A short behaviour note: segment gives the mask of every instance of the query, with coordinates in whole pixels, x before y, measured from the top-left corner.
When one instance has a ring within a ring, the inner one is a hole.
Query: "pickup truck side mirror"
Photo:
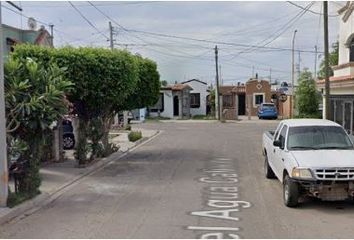
[[[282,145],[280,140],[274,140],[273,142],[273,146],[281,148],[282,146],[280,145]]]

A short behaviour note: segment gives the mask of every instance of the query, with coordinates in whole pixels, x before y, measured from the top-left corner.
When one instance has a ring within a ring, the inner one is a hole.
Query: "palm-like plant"
[[[28,150],[24,153],[30,162],[30,167],[29,172],[22,185],[21,190],[32,195],[36,194],[40,185],[39,176],[39,160],[41,156],[41,150],[44,132],[48,130],[51,124],[62,117],[68,110],[65,99],[65,94],[72,90],[72,83],[64,78],[64,69],[52,64],[47,68],[29,58],[22,62],[12,57],[5,63],[5,89],[6,121],[7,133],[13,138],[20,139],[28,144]]]

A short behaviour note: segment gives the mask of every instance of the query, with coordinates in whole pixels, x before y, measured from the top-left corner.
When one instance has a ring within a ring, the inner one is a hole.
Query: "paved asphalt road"
[[[354,204],[350,202],[331,202],[307,201],[298,208],[290,209],[283,205],[281,184],[275,180],[266,180],[263,175],[263,158],[261,154],[261,138],[263,130],[275,128],[276,123],[271,121],[244,123],[147,123],[143,127],[164,130],[160,135],[123,158],[113,163],[71,187],[54,202],[31,215],[20,220],[0,227],[0,236],[8,238],[195,238],[206,237],[277,238],[354,238]]]

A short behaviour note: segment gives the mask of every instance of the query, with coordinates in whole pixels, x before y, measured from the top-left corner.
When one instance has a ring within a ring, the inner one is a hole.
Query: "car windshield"
[[[353,145],[348,136],[345,132],[341,127],[331,126],[307,126],[303,127],[291,127],[289,130],[287,143],[288,145],[288,150],[307,150],[330,149],[354,149]]]
[[[262,107],[264,109],[274,108],[274,105],[272,104],[263,104]]]

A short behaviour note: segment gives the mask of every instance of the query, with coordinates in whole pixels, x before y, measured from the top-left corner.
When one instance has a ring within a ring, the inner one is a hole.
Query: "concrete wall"
[[[255,105],[255,95],[258,94],[263,94],[263,102],[271,102],[271,87],[269,82],[265,80],[264,80],[253,79],[246,82],[246,112],[247,112],[250,105],[251,109],[251,114],[252,116],[256,116],[259,105]]]
[[[173,118],[173,100],[172,91],[170,90],[161,90],[160,92],[164,94],[164,111],[160,113],[161,118],[162,117]],[[150,112],[150,116],[152,117],[156,117],[158,116],[158,112]]]
[[[338,62],[340,66],[340,64],[344,64],[349,62],[349,49],[347,45],[346,47],[346,44],[349,38],[354,32],[354,16],[352,13],[351,15],[347,21],[348,22],[343,22],[342,19],[343,14],[342,16],[337,19],[340,21],[339,26],[339,60]]]
[[[190,108],[190,113],[192,116],[197,115],[206,115],[206,109],[207,101],[206,99],[208,94],[209,94],[207,91],[207,85],[197,81],[189,81],[191,82],[186,83],[194,89],[189,92],[192,93],[200,93],[200,107],[198,108]]]
[[[10,51],[10,47],[7,44],[7,43],[6,39],[9,38],[21,43],[26,43],[35,44],[36,39],[37,39],[41,32],[41,30],[35,30],[37,31],[29,30],[24,30],[13,27],[4,24],[2,25],[3,29],[3,40],[2,38],[3,44],[4,56],[8,55]],[[44,42],[38,44],[49,46],[50,46],[50,38],[48,35]]]

